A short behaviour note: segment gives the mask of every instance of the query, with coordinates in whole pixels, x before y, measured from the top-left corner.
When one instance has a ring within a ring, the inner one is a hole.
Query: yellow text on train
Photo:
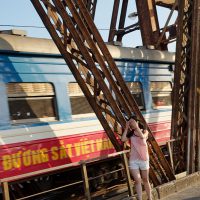
[[[4,171],[11,170],[15,168],[19,169],[32,166],[50,162],[53,161],[76,157],[81,156],[88,155],[95,152],[112,149],[114,148],[112,144],[108,138],[100,139],[90,140],[86,139],[82,139],[78,142],[70,144],[64,144],[64,141],[61,142],[60,145],[56,145],[49,148],[43,148],[35,150],[29,149],[23,149],[11,154],[6,154],[2,156],[2,167]]]

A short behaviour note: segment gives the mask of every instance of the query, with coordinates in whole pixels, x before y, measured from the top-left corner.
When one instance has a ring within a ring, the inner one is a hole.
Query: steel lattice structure
[[[97,29],[93,21],[91,16],[82,0],[67,0],[63,1],[59,0],[32,0],[32,2],[47,29],[69,67],[87,99],[105,130],[107,134],[117,151],[122,150],[122,146],[114,133],[121,135],[122,127],[125,127],[125,119],[123,113],[126,113],[128,117],[134,112],[138,117],[148,128],[150,135],[148,140],[151,166],[150,175],[155,186],[174,179],[175,177],[168,163],[153,136],[141,112],[126,85],[117,67]]]
[[[200,20],[200,13],[199,9],[200,5],[200,0],[185,0],[183,1],[179,1],[179,13],[178,30],[177,39],[176,62],[174,74],[175,74],[174,81],[173,101],[172,124],[172,138],[175,139],[173,147],[174,155],[174,163],[175,171],[179,172],[187,170],[190,174],[191,173],[199,169],[199,146],[200,142],[199,137],[199,96],[198,89],[200,85],[199,83],[200,75],[199,67],[200,63],[199,58],[199,54]]]
[[[113,8],[110,26],[108,41],[112,43],[117,42],[122,43],[122,40],[125,35],[133,32],[137,30],[140,30],[143,46],[152,46],[156,49],[167,50],[167,45],[170,43],[175,41],[176,35],[176,28],[177,24],[175,23],[169,26],[169,22],[172,16],[174,10],[177,9],[177,1],[173,0],[165,0],[160,1],[156,0],[135,0],[136,5],[137,9],[137,12],[133,13],[134,16],[138,16],[138,22],[128,26],[125,26],[127,11],[128,4],[134,3],[134,0],[115,0],[113,4]],[[156,5],[160,5],[172,9],[168,19],[166,21],[165,26],[161,29],[158,18]],[[121,2],[121,7],[119,6]],[[118,22],[118,27],[116,26]],[[167,34],[165,34],[168,33],[168,37]]]

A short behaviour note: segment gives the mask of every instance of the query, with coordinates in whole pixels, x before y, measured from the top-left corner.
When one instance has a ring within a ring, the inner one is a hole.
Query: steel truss
[[[138,16],[138,22],[135,23],[126,27],[125,26],[127,11],[128,5],[135,2],[132,0],[115,0],[113,4],[113,8],[111,21],[108,42],[113,43],[118,42],[120,45],[122,42],[122,40],[125,35],[137,30],[140,30],[143,44],[145,47],[152,46],[156,49],[167,50],[167,45],[170,43],[175,41],[176,37],[176,30],[177,24],[175,23],[169,26],[169,22],[171,18],[173,13],[177,8],[177,4],[178,0],[167,1],[143,0],[144,1],[139,0],[135,0],[137,9],[137,12],[132,13],[134,17]],[[171,10],[170,14],[164,26],[161,30],[159,23],[157,13],[156,4],[164,6],[168,5]],[[117,29],[117,21],[119,24]],[[121,7],[119,6],[121,2]]]
[[[172,118],[172,138],[175,139],[173,147],[174,157],[174,168],[175,172],[179,172],[187,170],[188,173],[191,173],[200,170],[200,131],[199,127],[200,121],[200,112],[199,108],[200,104],[200,94],[198,91],[200,88],[200,58],[199,60],[200,49],[200,0],[180,0],[179,3],[178,31],[177,39],[176,62],[174,74],[174,82]]]
[[[84,0],[84,2],[88,10],[89,11],[92,18],[94,20],[96,10],[97,0]]]
[[[147,126],[150,133],[148,141],[150,156],[150,163],[151,167],[150,172],[150,177],[155,186],[174,179],[175,178],[170,167],[152,134],[136,103],[126,85],[117,67],[97,29],[93,21],[91,16],[82,0],[31,0],[34,6],[46,27],[61,53],[63,57],[94,111],[105,130],[107,134],[117,151],[122,150],[123,146],[119,139],[122,133],[122,127],[125,128],[125,122],[124,112],[128,117],[134,112],[142,122]]]

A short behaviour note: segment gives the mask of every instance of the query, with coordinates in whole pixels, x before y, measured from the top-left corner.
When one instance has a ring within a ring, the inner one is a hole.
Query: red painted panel
[[[149,124],[150,129],[154,132],[155,131],[157,131],[169,129],[170,131],[171,127],[171,122],[169,121],[167,122],[155,123]]]
[[[108,154],[115,152],[115,150],[112,144],[104,131],[98,131],[98,132],[79,134],[56,138],[38,140],[27,142],[11,144],[12,145],[2,145],[0,148],[0,179],[14,176],[53,167],[89,159],[101,156],[105,156]],[[164,145],[170,137],[170,123],[155,123],[149,125],[159,145]]]
[[[30,143],[20,143],[12,145],[9,145],[9,147],[1,149],[0,154],[0,179],[3,178],[10,177],[51,167],[57,166],[91,158],[102,156],[115,152],[112,144],[105,133],[103,132],[98,132],[89,134],[85,134],[52,139],[40,140]]]
[[[170,140],[171,128],[171,123],[169,120],[168,122],[164,122],[158,123],[149,124],[149,126],[155,138],[159,145],[165,145],[168,140]]]

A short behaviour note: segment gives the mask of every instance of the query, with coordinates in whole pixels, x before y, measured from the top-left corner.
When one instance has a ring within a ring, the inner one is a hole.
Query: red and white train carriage
[[[69,69],[62,58],[53,42],[48,39],[43,39],[12,35],[1,33],[0,38],[0,143],[0,179],[6,178],[39,170],[49,168],[109,154],[115,151],[111,143],[88,103]],[[170,136],[171,116],[171,95],[173,75],[171,70],[174,63],[175,57],[174,53],[152,50],[141,48],[130,48],[108,45],[109,52],[110,51],[132,94],[135,98],[159,145],[165,145]]]

